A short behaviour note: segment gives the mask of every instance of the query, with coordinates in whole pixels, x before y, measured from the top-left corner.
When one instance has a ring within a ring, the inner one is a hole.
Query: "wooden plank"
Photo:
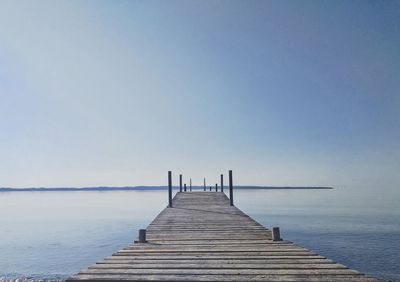
[[[160,254],[162,255],[154,254],[143,254],[131,255],[127,254],[117,255],[117,253],[105,259],[120,259],[143,260],[190,260],[194,259],[201,260],[228,260],[226,259],[235,260],[260,260],[267,259],[265,260],[274,259],[317,259],[321,258],[326,259],[326,258],[318,255],[307,253],[301,254],[297,253],[293,255],[294,254],[287,254],[278,253],[278,255],[269,253],[268,255],[246,255],[246,256],[235,254],[237,255],[216,255],[218,254],[211,255],[205,254],[195,255],[191,254],[189,255],[167,254]]]
[[[214,274],[227,274],[234,275],[253,274],[276,275],[283,275],[287,274],[298,275],[312,274],[317,275],[352,275],[361,274],[356,271],[348,269],[248,269],[250,268],[242,269],[185,269],[187,268],[175,269],[168,268],[160,269],[105,269],[95,268],[93,269],[87,269],[80,272],[83,274],[123,274],[127,275],[134,274],[159,274],[168,275],[166,274],[175,275],[191,275]]]
[[[161,235],[155,235],[151,234],[147,236],[148,241],[155,240],[206,240],[219,240],[217,239],[223,240],[228,236],[232,239],[238,240],[243,239],[241,240],[245,240],[247,239],[248,241],[256,239],[270,239],[271,237],[272,236],[266,234],[264,235],[250,235],[250,234],[246,236],[245,235],[241,236],[240,234],[217,234],[219,233],[213,234],[203,234],[199,233],[200,234],[185,234],[165,235],[167,234]]]
[[[211,243],[207,244],[205,243],[201,244],[197,244],[189,243],[181,244],[173,243],[175,244],[168,243],[149,245],[145,244],[144,246],[140,246],[140,244],[135,245],[131,245],[123,249],[137,249],[160,248],[181,248],[185,247],[190,248],[209,248],[215,246],[217,246],[223,248],[228,248],[232,249],[232,247],[243,247],[241,248],[250,247],[259,247],[257,246],[264,247],[281,247],[290,246],[299,247],[290,243],[280,243],[272,242],[267,244],[251,243],[238,243],[234,244],[221,242],[222,243],[216,244],[218,243]]]
[[[203,254],[199,253],[194,254],[192,253],[188,254],[174,253],[159,254],[139,253],[134,254],[130,253],[120,253],[118,252],[112,255],[115,257],[131,258],[144,259],[197,259],[195,258],[202,259],[257,259],[280,258],[278,259],[287,258],[311,258],[318,257],[314,253],[306,252],[303,253],[299,252],[294,253],[282,252],[278,252],[274,253],[272,252],[265,254],[260,255],[258,254],[239,253],[233,254],[211,254],[207,253]]]
[[[226,239],[224,240],[219,240],[219,242],[215,240],[187,240],[183,241],[169,240],[152,240],[152,243],[156,244],[165,245],[172,245],[170,246],[177,245],[206,246],[210,246],[218,244],[220,246],[234,246],[241,245],[246,246],[264,244],[292,244],[292,242],[283,240],[284,241],[275,241],[263,239],[249,241],[245,239],[231,240]]]
[[[216,245],[212,246],[174,245],[170,245],[162,246],[164,245],[154,246],[137,246],[139,247],[130,246],[120,251],[135,252],[145,251],[148,252],[154,251],[171,252],[182,252],[180,251],[189,252],[241,252],[246,251],[246,252],[269,251],[288,251],[299,250],[303,251],[307,249],[294,245],[285,244],[280,245],[268,244],[270,245],[248,246],[235,246],[234,250],[231,246],[224,246]]]
[[[342,282],[346,281],[359,282],[376,282],[375,279],[357,275],[313,275],[203,275],[130,275],[126,275],[110,274],[104,275],[82,274],[75,276],[68,280],[69,281],[79,280],[92,281],[146,281],[274,281],[297,282],[314,282],[318,281],[333,282]]]
[[[247,257],[252,256],[261,256],[265,255],[272,256],[279,256],[283,255],[285,256],[294,255],[299,256],[301,255],[306,256],[315,254],[310,252],[296,251],[282,251],[276,252],[272,251],[268,252],[233,252],[235,251],[229,252],[217,252],[213,253],[207,252],[125,252],[122,250],[112,255],[119,256],[131,256],[138,255],[142,256],[151,255],[156,255],[160,256],[165,255],[171,255],[173,254],[177,256],[184,255],[200,256],[205,255],[214,256],[212,255],[225,256]]]
[[[105,259],[96,263],[97,264],[147,264],[151,263],[158,264],[194,264],[192,263],[201,264],[211,264],[215,265],[230,264],[332,264],[336,262],[328,259],[322,258],[323,259],[318,258],[304,259],[305,258],[293,259],[294,258],[287,259],[277,258],[265,259],[205,259],[153,259],[149,260],[137,259],[127,259],[123,257],[112,257],[105,258]]]
[[[98,263],[88,268],[91,269],[159,269],[227,269],[348,269],[344,266],[336,263],[324,264],[309,263],[303,264],[291,264],[279,263],[274,264],[256,263],[236,263],[238,262],[227,264],[229,263],[203,263],[199,264],[196,260],[191,263],[179,264],[175,263],[171,264],[161,263],[144,263],[140,264],[122,263]]]

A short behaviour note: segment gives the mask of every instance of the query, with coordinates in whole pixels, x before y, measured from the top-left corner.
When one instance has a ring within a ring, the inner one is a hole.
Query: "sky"
[[[61,187],[167,185],[167,171],[172,169],[176,185],[179,172],[200,186],[204,176],[211,183],[217,182],[220,174],[233,170],[235,185],[319,185],[339,187],[370,186],[383,188],[400,186],[400,1],[106,1],[12,1],[2,0],[0,7],[0,187]]]

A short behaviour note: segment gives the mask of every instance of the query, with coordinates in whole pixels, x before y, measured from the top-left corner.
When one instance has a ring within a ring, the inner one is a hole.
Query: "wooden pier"
[[[376,280],[285,240],[277,241],[273,240],[271,231],[267,229],[231,204],[230,200],[224,193],[218,192],[178,192],[165,209],[159,214],[142,234],[140,240],[148,240],[144,243],[135,243],[121,250],[90,267],[71,277],[66,281],[116,281],[120,280],[129,281],[376,281]]]

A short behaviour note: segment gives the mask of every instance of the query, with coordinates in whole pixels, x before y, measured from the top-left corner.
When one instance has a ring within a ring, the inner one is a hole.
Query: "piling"
[[[168,191],[169,205],[167,206],[172,207],[172,172],[170,171],[168,171]]]
[[[229,170],[229,190],[230,206],[233,206],[233,181],[232,170]]]
[[[221,180],[219,181],[221,181],[220,186],[221,184],[221,192],[224,192],[223,175],[222,173],[220,176]]]
[[[146,240],[146,229],[141,229],[140,228],[139,233],[138,243],[144,243],[148,242]]]
[[[280,231],[279,227],[273,227],[272,230],[272,237],[273,241],[282,241],[282,240],[280,236]]]

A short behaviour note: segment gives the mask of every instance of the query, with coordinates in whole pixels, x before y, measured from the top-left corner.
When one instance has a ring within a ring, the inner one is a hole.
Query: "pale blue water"
[[[34,192],[0,193],[0,278],[31,277],[37,279],[63,279],[127,245],[135,239],[138,229],[145,228],[167,203],[167,193],[163,191],[140,192],[136,191],[122,191],[118,192]],[[235,190],[235,203],[241,209],[267,227],[280,226],[282,236],[348,266],[383,280],[400,281],[400,211],[399,207],[400,195],[395,189],[365,189],[348,188],[329,190]]]

